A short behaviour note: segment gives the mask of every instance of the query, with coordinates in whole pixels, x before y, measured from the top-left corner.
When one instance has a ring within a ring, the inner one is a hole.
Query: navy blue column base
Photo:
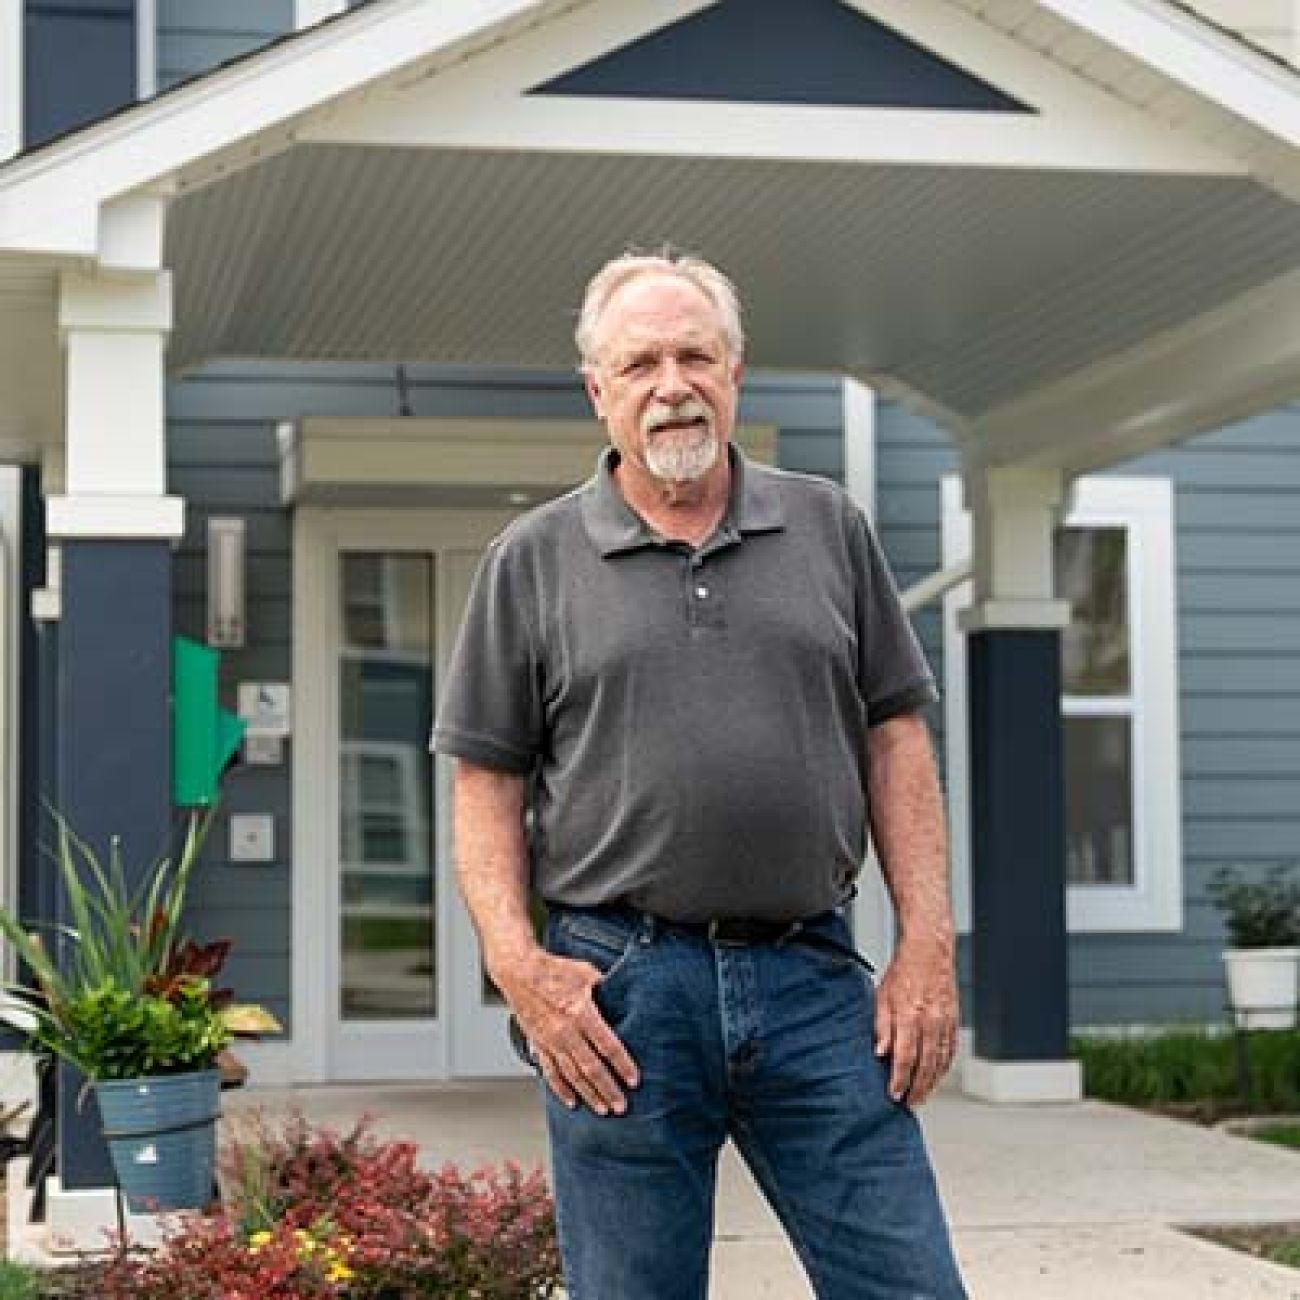
[[[1068,983],[1065,913],[1065,841],[1059,633],[1054,630],[998,630],[973,631],[968,637],[970,746],[972,1027],[974,1055],[989,1061],[1064,1060],[1068,1046]]]
[[[170,731],[171,547],[168,541],[86,541],[62,542],[61,618],[58,637],[58,787],[50,799],[78,834],[105,857],[112,835],[120,836],[129,879],[139,880],[170,847]],[[64,1189],[111,1186],[112,1174],[93,1096],[78,1105],[81,1077],[64,1066],[60,1071],[58,1110],[58,1173]],[[60,881],[57,890],[59,920],[68,923],[67,900]],[[52,843],[47,822],[39,839]]]

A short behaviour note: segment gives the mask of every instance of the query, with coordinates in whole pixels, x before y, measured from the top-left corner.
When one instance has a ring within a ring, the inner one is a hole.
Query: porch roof
[[[1026,461],[1088,470],[1298,394],[1300,378],[1300,76],[1165,0],[858,0],[849,7],[1034,110],[1029,112],[535,94],[547,81],[709,11],[703,0],[673,0],[653,8],[617,0],[379,0],[8,163],[0,175],[0,455],[29,457],[60,439],[62,378],[57,313],[59,271],[97,265],[111,275],[171,269],[175,287],[174,369],[225,356],[562,366],[572,363],[572,312],[589,270],[625,245],[671,242],[705,252],[735,275],[746,302],[751,365],[849,372],[933,412],[988,463]],[[167,204],[165,234],[141,216],[159,196]]]

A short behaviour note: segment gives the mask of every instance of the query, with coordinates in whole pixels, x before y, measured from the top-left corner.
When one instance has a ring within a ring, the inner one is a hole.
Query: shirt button
[[[705,586],[696,586],[695,593],[698,598],[702,600],[707,598],[709,594],[709,589]]]

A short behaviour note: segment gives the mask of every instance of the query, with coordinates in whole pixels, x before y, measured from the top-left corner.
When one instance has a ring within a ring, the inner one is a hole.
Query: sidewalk
[[[988,1106],[945,1091],[925,1106],[925,1124],[973,1300],[1300,1300],[1300,1272],[1268,1265],[1175,1231],[1174,1224],[1300,1220],[1300,1155],[1231,1135],[1094,1103],[1058,1107]],[[251,1089],[226,1097],[226,1112],[297,1105],[315,1119],[346,1125],[366,1110],[376,1115],[382,1132],[417,1138],[431,1164],[449,1160],[469,1166],[510,1157],[526,1163],[544,1159],[545,1137],[532,1084],[496,1082],[408,1088]],[[755,1192],[742,1166],[729,1153],[723,1164],[711,1300],[806,1300],[811,1294],[772,1216]]]

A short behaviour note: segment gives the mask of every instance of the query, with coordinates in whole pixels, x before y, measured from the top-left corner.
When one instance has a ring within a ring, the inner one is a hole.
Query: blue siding
[[[1025,106],[887,27],[834,0],[802,0],[796,7],[787,0],[722,0],[708,8],[548,82],[533,93],[592,96],[860,106],[911,107],[1025,112]]]
[[[1295,854],[1300,834],[1300,519],[1293,503],[1300,465],[1300,410],[1287,410],[1249,421],[1120,468],[1121,473],[1170,475],[1176,488],[1186,919],[1180,935],[1078,935],[1071,939],[1072,1020],[1075,1025],[1217,1019],[1222,1013],[1221,920],[1205,898],[1205,880],[1217,865],[1234,861],[1264,862]],[[172,487],[190,500],[187,534],[174,566],[176,630],[202,636],[205,518],[214,511],[238,512],[248,520],[251,641],[245,650],[226,654],[222,676],[229,704],[238,678],[289,679],[291,664],[291,519],[279,503],[275,422],[305,414],[375,416],[397,412],[392,370],[373,366],[259,366],[226,364],[174,385],[169,400]],[[217,849],[194,894],[204,932],[236,937],[232,981],[288,1019],[291,922],[289,768],[240,770],[227,779],[227,809],[270,810],[277,815],[278,862],[267,868],[220,865]],[[954,447],[940,428],[898,406],[884,405],[878,422],[879,532],[902,587],[940,567],[938,479],[958,467]],[[585,417],[585,400],[576,377],[567,374],[487,373],[413,368],[410,393],[417,416]],[[741,418],[779,426],[781,464],[839,479],[843,471],[839,385],[819,376],[757,376],[747,384]],[[942,674],[942,629],[934,605],[916,619],[928,657]]]
[[[203,639],[206,522],[213,513],[237,513],[246,520],[249,642],[244,649],[222,653],[222,704],[232,708],[238,680],[291,680],[292,513],[280,504],[275,423],[305,415],[371,417],[395,415],[398,405],[392,369],[374,366],[284,366],[223,364],[172,384],[169,394],[169,488],[187,499],[186,533],[172,568],[175,631]],[[228,967],[229,981],[240,996],[261,1001],[290,1027],[292,847],[290,743],[284,768],[236,768],[223,782],[223,812],[270,811],[276,818],[276,861],[268,865],[232,865],[227,862],[224,818],[212,837],[192,890],[195,930],[206,937],[229,936],[236,942]],[[487,373],[411,368],[409,393],[415,415],[424,417],[585,418],[590,412],[576,374]],[[779,426],[779,460],[790,467],[841,476],[841,401],[838,381],[819,377],[755,377],[747,382],[740,411],[742,420]]]
[[[133,102],[137,96],[135,0],[27,0],[23,10],[24,22],[23,139],[25,148],[34,148]]]
[[[1182,1015],[1214,1020],[1222,1016],[1221,918],[1205,897],[1207,879],[1219,865],[1295,859],[1300,841],[1300,509],[1300,408],[1288,406],[1123,466],[1124,473],[1169,475],[1175,483],[1177,520],[1182,790],[1187,934],[1182,942],[1151,943],[1149,981],[1160,998],[1180,991]],[[1098,998],[1113,1001],[1116,994],[1097,978]],[[1098,965],[1110,955],[1098,948]]]
[[[293,0],[157,0],[157,87],[161,91],[257,49],[294,29]]]
[[[1235,862],[1260,864],[1297,856],[1300,834],[1300,515],[1300,408],[1287,408],[1238,424],[1117,468],[1113,473],[1170,477],[1175,489],[1185,913],[1182,934],[1076,935],[1069,941],[1074,1025],[1220,1020],[1223,1013],[1221,918],[1205,897],[1206,880],[1218,866]],[[884,406],[879,417],[878,471],[882,536],[904,586],[941,566],[937,476],[958,469],[950,440],[932,423],[896,406]],[[937,606],[917,617],[930,660],[942,672],[942,628]]]

